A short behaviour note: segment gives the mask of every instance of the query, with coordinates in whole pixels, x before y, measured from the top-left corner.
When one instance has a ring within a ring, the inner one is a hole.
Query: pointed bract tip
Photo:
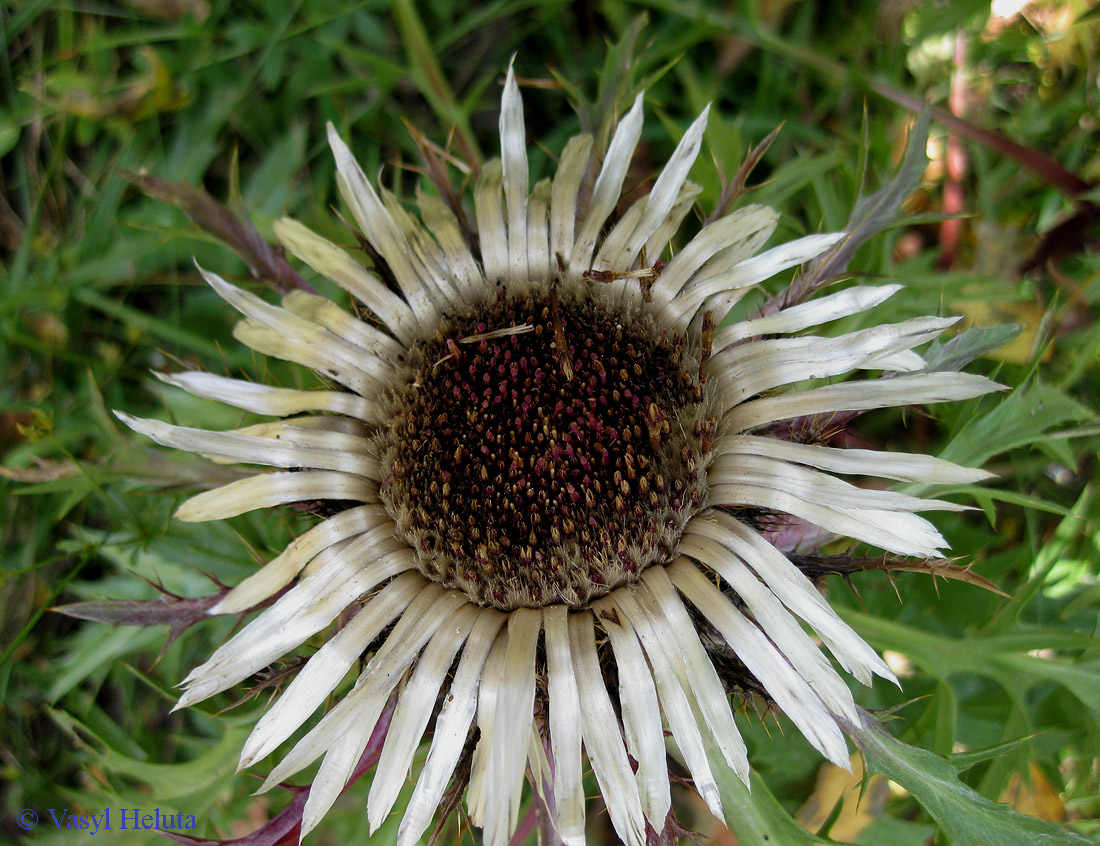
[[[195,259],[194,263],[196,268],[205,281],[213,288],[220,293],[224,290],[233,288],[233,286],[215,273],[208,271],[204,268]]]
[[[239,773],[245,769],[252,766],[261,756],[256,754],[256,750],[254,746],[246,744],[241,753],[236,771]]]
[[[181,504],[173,513],[173,518],[185,522],[203,522],[203,520],[199,519],[194,516],[194,509],[188,507],[190,500]]]
[[[334,124],[330,120],[326,125],[326,132],[328,141],[331,149],[337,161],[339,171],[344,163],[342,159],[350,158],[350,150],[339,134]]]
[[[214,605],[206,612],[208,616],[215,616],[238,612],[232,610],[225,610],[225,600],[223,599]]]

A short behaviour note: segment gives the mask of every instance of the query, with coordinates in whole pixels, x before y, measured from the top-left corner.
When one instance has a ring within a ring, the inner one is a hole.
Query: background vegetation
[[[0,838],[70,844],[77,835],[44,822],[28,833],[14,822],[20,808],[158,808],[195,814],[201,837],[241,836],[273,818],[291,794],[250,797],[258,781],[234,774],[237,752],[268,694],[219,715],[244,689],[175,714],[173,685],[225,638],[233,621],[211,619],[167,643],[166,629],[81,622],[47,611],[52,605],[111,597],[204,596],[249,572],[304,524],[286,513],[249,515],[224,524],[182,525],[169,516],[187,492],[225,477],[228,469],[154,447],[120,427],[109,408],[222,429],[238,423],[238,413],[163,388],[148,371],[185,365],[306,385],[310,377],[252,354],[229,337],[234,313],[200,282],[191,260],[248,279],[244,263],[174,206],[147,197],[126,176],[136,172],[201,187],[270,235],[270,223],[287,212],[340,236],[328,206],[337,202],[323,122],[333,120],[371,172],[408,189],[419,154],[406,122],[468,162],[493,154],[502,71],[513,54],[524,85],[529,137],[543,144],[531,164],[544,173],[582,119],[598,123],[638,85],[647,88],[648,121],[637,177],[658,168],[693,115],[714,102],[706,150],[693,172],[707,214],[751,147],[782,126],[751,178],[751,198],[782,210],[781,238],[842,227],[857,197],[890,179],[919,102],[936,104],[922,185],[905,207],[920,219],[877,238],[857,254],[852,269],[909,285],[872,317],[878,322],[934,312],[964,314],[977,325],[1023,324],[1018,340],[970,365],[1010,386],[1005,394],[955,406],[866,415],[859,436],[875,446],[931,452],[993,469],[1000,480],[970,492],[983,511],[936,517],[959,557],[1013,598],[920,574],[867,574],[830,584],[830,598],[900,671],[903,691],[881,684],[859,694],[866,707],[892,710],[891,733],[908,744],[952,759],[869,749],[873,763],[899,780],[913,766],[926,789],[871,778],[857,810],[846,774],[829,769],[782,719],[742,718],[757,775],[751,801],[730,788],[731,825],[744,844],[840,841],[879,846],[995,842],[976,807],[952,785],[956,769],[972,790],[1100,842],[1100,681],[1097,481],[1100,267],[1097,255],[1100,16],[1081,0],[918,2],[914,0],[738,3],[503,0],[491,3],[331,0],[285,3],[173,0],[64,4],[28,0],[0,9],[5,51],[0,56],[0,362],[0,453],[0,614]],[[365,780],[350,788],[312,842],[355,843],[366,840]],[[697,812],[686,791],[678,800],[682,819],[729,844],[737,840]],[[606,817],[592,813],[593,841],[610,842]],[[1016,825],[1028,843],[1056,836]],[[823,835],[815,840],[791,822],[791,814]],[[469,834],[452,824],[447,842]],[[376,841],[393,838],[395,817]]]

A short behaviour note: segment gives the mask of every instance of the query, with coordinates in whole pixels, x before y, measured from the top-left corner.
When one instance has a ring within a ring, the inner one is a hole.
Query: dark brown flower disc
[[[401,533],[416,551],[420,571],[429,579],[465,592],[473,602],[505,609],[564,603],[578,607],[636,578],[647,566],[672,560],[684,523],[700,508],[705,497],[705,470],[714,426],[700,374],[699,350],[646,314],[627,315],[608,308],[589,287],[555,287],[519,296],[507,293],[448,322],[437,338],[413,351],[407,384],[392,396],[391,421],[381,436],[385,482],[381,494]]]

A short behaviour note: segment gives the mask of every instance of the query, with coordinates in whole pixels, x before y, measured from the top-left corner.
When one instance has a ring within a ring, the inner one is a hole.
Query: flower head
[[[769,517],[782,514],[901,555],[936,556],[946,542],[917,511],[961,506],[853,485],[837,477],[851,474],[925,483],[977,481],[987,474],[928,457],[836,448],[792,437],[792,418],[978,396],[997,387],[981,376],[926,372],[915,349],[954,322],[929,316],[827,338],[803,331],[875,307],[900,286],[855,287],[725,326],[722,319],[754,286],[839,244],[845,233],[808,236],[756,255],[777,226],[773,210],[752,205],[710,222],[682,249],[662,259],[700,190],[686,178],[700,148],[707,112],[691,125],[648,195],[615,216],[643,120],[641,95],[619,123],[601,162],[593,160],[591,136],[569,141],[554,176],[530,187],[521,99],[509,70],[500,117],[501,158],[484,165],[474,188],[475,225],[435,195],[417,194],[418,215],[371,184],[330,125],[341,193],[374,259],[372,271],[337,246],[290,219],[275,226],[286,249],[356,298],[360,314],[298,290],[276,307],[204,270],[206,280],[245,317],[234,334],[258,352],[306,365],[334,384],[327,390],[289,390],[195,372],[160,377],[172,385],[278,420],[230,432],[206,432],[122,415],[130,426],[163,444],[223,459],[278,468],[193,497],[178,510],[181,520],[209,520],[294,502],[329,500],[328,515],[220,601],[211,613],[237,613],[274,601],[184,681],[183,708],[242,681],[321,631],[342,621],[256,726],[242,753],[242,768],[272,753],[320,707],[364,654],[372,656],[351,688],[272,770],[267,788],[323,757],[304,810],[303,833],[313,827],[340,794],[392,697],[395,704],[366,808],[373,829],[389,814],[429,727],[431,746],[401,823],[399,843],[415,843],[429,824],[465,750],[472,750],[465,805],[490,844],[506,843],[516,825],[525,773],[551,784],[555,826],[566,844],[584,841],[583,749],[620,838],[634,845],[663,828],[671,806],[665,728],[710,809],[723,812],[711,762],[720,758],[746,781],[750,764],[729,703],[731,684],[762,693],[829,759],[844,766],[849,756],[837,718],[856,721],[854,701],[844,681],[801,624],[814,630],[839,664],[863,683],[893,675],[877,654],[829,607],[808,577],[762,531]],[[862,370],[888,376],[789,388]]]

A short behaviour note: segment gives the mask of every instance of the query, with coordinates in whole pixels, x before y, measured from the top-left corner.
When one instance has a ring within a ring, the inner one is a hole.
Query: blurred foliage
[[[228,469],[160,449],[118,427],[108,408],[216,428],[238,425],[241,414],[162,387],[147,372],[186,364],[291,385],[312,385],[309,374],[254,355],[230,338],[232,311],[200,282],[191,260],[245,278],[247,265],[176,209],[144,196],[125,177],[130,172],[197,186],[251,218],[261,236],[286,212],[343,241],[323,126],[332,120],[372,174],[407,192],[417,181],[418,148],[404,121],[473,166],[493,153],[502,70],[513,55],[523,83],[534,172],[543,174],[581,123],[601,131],[640,86],[647,90],[647,123],[635,176],[640,182],[656,171],[691,118],[713,101],[705,154],[692,171],[707,215],[749,150],[781,125],[753,175],[749,197],[783,212],[778,239],[842,227],[857,199],[885,183],[899,161],[914,113],[900,103],[924,101],[1009,143],[968,140],[934,119],[922,186],[905,207],[916,219],[870,241],[853,257],[851,273],[900,279],[909,287],[861,322],[954,311],[982,324],[1019,323],[1025,328],[1011,352],[993,351],[969,366],[1008,385],[1008,394],[921,412],[886,410],[859,419],[859,436],[878,447],[924,451],[990,467],[999,481],[952,492],[975,498],[985,513],[936,515],[956,553],[1015,599],[912,573],[829,583],[830,598],[898,670],[903,690],[882,684],[858,694],[864,706],[893,714],[887,726],[911,751],[880,741],[868,759],[894,779],[909,765],[927,768],[928,785],[963,782],[982,796],[1058,822],[1100,843],[1100,681],[1097,482],[1100,267],[1097,242],[1100,16],[1082,0],[965,2],[765,0],[732,3],[514,0],[480,3],[344,0],[281,3],[167,0],[85,5],[34,1],[0,6],[5,52],[0,58],[0,356],[6,377],[0,385],[0,533],[0,724],[0,832],[35,843],[72,843],[72,835],[43,823],[29,836],[14,823],[20,808],[158,808],[196,814],[200,836],[241,835],[272,817],[291,796],[250,797],[251,778],[233,775],[236,752],[264,701],[215,717],[240,691],[174,714],[172,686],[224,639],[232,622],[218,619],[187,630],[159,657],[167,631],[79,622],[44,610],[67,601],[157,597],[157,585],[197,598],[239,580],[306,524],[295,514],[253,514],[221,524],[182,525],[169,516],[186,491],[224,481]],[[909,846],[961,837],[917,788],[870,780],[859,817],[828,805],[817,839],[793,824],[827,796],[815,784],[823,764],[794,731],[749,711],[742,721],[758,777],[738,833],[746,843],[769,829],[791,843],[834,839],[880,846]],[[314,843],[365,842],[364,784],[341,799]],[[685,792],[677,797],[683,818],[708,828]],[[606,817],[592,814],[592,842],[610,841]]]

